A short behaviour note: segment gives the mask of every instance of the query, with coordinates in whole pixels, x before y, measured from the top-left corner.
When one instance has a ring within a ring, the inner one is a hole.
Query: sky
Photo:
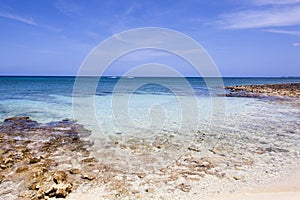
[[[274,76],[300,76],[300,0],[222,0],[218,1],[204,0],[147,0],[143,1],[133,0],[111,1],[103,0],[42,0],[0,0],[0,75],[76,75],[82,63],[91,50],[108,38],[123,31],[135,28],[152,27],[168,28],[182,33],[194,39],[206,50],[217,66],[222,76],[261,76],[265,77]],[[174,55],[156,50],[144,50],[139,52],[133,52],[115,61],[107,71],[107,75],[122,75],[127,70],[134,66],[153,62],[160,63],[176,68],[181,67],[181,73],[185,76],[192,76],[196,75],[189,65]]]

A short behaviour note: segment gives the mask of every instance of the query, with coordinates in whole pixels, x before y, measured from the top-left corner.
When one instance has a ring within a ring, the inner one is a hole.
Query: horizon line
[[[59,77],[63,78],[65,77],[74,78],[78,77],[87,78],[98,78],[102,77],[117,78],[125,77],[138,78],[300,78],[300,76],[219,76],[221,77],[213,76],[209,76],[205,77],[201,76],[161,76],[126,76],[114,75],[96,76],[89,75],[85,76],[67,75],[0,75],[0,77],[55,77],[59,78]]]

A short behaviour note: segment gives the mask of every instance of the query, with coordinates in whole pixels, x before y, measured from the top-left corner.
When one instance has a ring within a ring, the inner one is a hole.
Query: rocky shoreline
[[[298,163],[300,156],[298,144],[299,138],[297,134],[274,135],[270,141],[266,143],[264,135],[257,135],[253,138],[246,135],[233,133],[224,135],[224,139],[209,149],[209,154],[205,156],[201,155],[202,141],[206,138],[217,138],[215,133],[205,133],[198,131],[198,142],[187,147],[180,156],[168,165],[145,171],[128,171],[126,167],[122,169],[113,163],[113,159],[120,163],[125,157],[116,158],[116,150],[120,156],[130,154],[141,158],[139,165],[147,161],[153,162],[156,157],[150,158],[151,152],[161,151],[164,147],[164,143],[153,142],[149,140],[142,142],[138,139],[126,140],[125,144],[121,138],[116,138],[99,147],[89,137],[91,133],[82,126],[71,120],[66,120],[45,124],[41,124],[26,117],[13,117],[5,120],[0,126],[0,149],[1,153],[0,162],[0,199],[48,199],[54,198],[81,199],[151,199],[155,198],[168,199],[180,199],[203,198],[226,192],[233,192],[242,187],[256,185],[263,182],[271,181],[282,172],[282,166],[289,171]],[[95,145],[104,154],[93,154],[91,150]],[[133,163],[127,163],[128,167]]]
[[[254,85],[247,85],[231,86],[227,86],[224,88],[230,91],[226,94],[226,96],[231,97],[294,97],[299,98],[300,96],[300,83],[289,83],[285,84],[274,84]]]
[[[90,135],[90,132],[74,122],[70,120],[65,120],[58,122],[54,122],[46,124],[41,124],[32,120],[28,117],[15,117],[6,119],[0,126],[0,199],[47,199],[51,197],[64,198],[81,184],[89,181],[94,178],[90,164],[94,160],[88,157],[90,153],[85,149],[93,143],[83,140],[80,138]]]
[[[106,191],[101,194],[103,199],[121,199],[125,197],[132,197],[137,198],[141,197],[141,193],[153,193],[154,189],[148,185],[151,182],[161,182],[178,180],[182,176],[194,180],[198,180],[208,174],[220,177],[223,175],[213,169],[216,167],[215,161],[205,158],[201,159],[195,158],[190,155],[182,156],[174,165],[157,171],[154,178],[145,173],[137,172],[130,172],[123,170],[116,169],[113,165],[104,164],[91,155],[89,148],[94,145],[91,141],[82,139],[90,135],[90,132],[81,125],[77,124],[73,121],[67,119],[62,121],[45,124],[41,124],[32,120],[28,117],[13,117],[4,120],[0,127],[0,199],[26,199],[30,200],[56,198],[65,198],[71,193],[75,192],[75,196],[71,197],[73,200],[81,190],[76,191],[80,186],[85,191],[95,188],[104,187]],[[174,186],[173,190],[177,189],[183,192],[190,192],[191,186],[182,181]],[[122,149],[129,149],[135,151],[140,147],[129,144],[118,144],[118,142],[112,142],[111,145],[115,145]],[[140,182],[142,191],[132,188],[134,182]],[[200,151],[195,147],[190,147],[190,151],[195,152]]]

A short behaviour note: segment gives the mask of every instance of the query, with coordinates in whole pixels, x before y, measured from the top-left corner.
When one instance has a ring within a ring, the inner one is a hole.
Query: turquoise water
[[[273,103],[265,100],[245,98],[238,98],[232,97],[228,98],[217,96],[220,91],[219,86],[208,88],[202,78],[186,78],[187,82],[192,89],[192,92],[186,88],[178,78],[132,78],[124,79],[121,89],[115,91],[115,87],[120,80],[118,77],[102,77],[93,96],[95,99],[95,110],[87,110],[84,104],[80,109],[88,115],[96,117],[97,124],[93,123],[88,116],[82,119],[75,119],[84,124],[97,134],[111,134],[123,132],[134,132],[135,134],[153,131],[155,123],[160,125],[157,130],[169,132],[176,131],[181,127],[184,120],[188,127],[190,123],[197,122],[199,127],[203,129],[208,128],[206,124],[211,124],[212,119],[219,108],[225,109],[220,114],[223,118],[228,119],[234,116],[247,116],[250,121],[261,115],[261,110],[267,108],[264,114],[268,116],[265,120],[270,120],[277,119],[279,114],[284,115],[285,119],[296,118],[299,116],[299,109],[292,106]],[[29,116],[40,122],[46,122],[68,118],[74,118],[72,103],[72,95],[75,77],[0,77],[0,120],[13,116]],[[257,84],[300,82],[300,78],[223,78],[224,85]],[[116,97],[129,94],[130,99],[126,100],[128,106],[124,111],[128,110],[128,114],[118,113],[122,108],[118,102]],[[197,111],[191,106],[195,98],[197,102]],[[179,103],[188,104],[184,108],[186,112],[192,113],[183,115],[183,106]],[[89,82],[93,82],[93,78],[85,78],[86,83],[88,88]],[[218,106],[212,102],[222,99],[222,103]],[[133,124],[128,125],[128,117]],[[83,96],[79,97],[83,100],[88,97]],[[190,125],[191,129],[194,129],[196,125]],[[132,86],[139,86],[132,91]],[[150,110],[156,106],[156,110]],[[188,131],[186,126],[184,131]],[[285,110],[279,112],[276,110]]]
[[[220,85],[211,83],[219,81],[213,77],[209,80],[211,88],[207,87],[203,79],[195,78],[180,79],[176,78],[126,78],[122,80],[112,77],[102,78],[94,92],[92,83],[97,83],[95,78],[81,78],[83,90],[73,95],[74,77],[0,77],[0,120],[14,116],[29,116],[34,120],[43,123],[71,118],[76,120],[93,132],[89,138],[96,144],[90,149],[94,156],[103,162],[114,163],[122,169],[129,171],[141,170],[141,160],[146,170],[167,165],[185,153],[189,146],[196,146],[201,144],[201,153],[204,157],[212,147],[228,145],[229,140],[244,147],[246,138],[255,141],[260,141],[298,151],[299,147],[298,136],[300,132],[300,108],[294,104],[267,99],[228,97],[221,95],[224,91]],[[224,85],[257,84],[300,82],[300,78],[223,78]],[[156,143],[162,143],[163,149],[140,154],[130,152],[126,149],[116,148],[113,144],[116,139],[119,144],[134,145],[138,149],[143,149]],[[287,139],[279,144],[276,135],[287,135]],[[202,141],[202,134],[206,135]],[[127,163],[136,163],[131,165]]]

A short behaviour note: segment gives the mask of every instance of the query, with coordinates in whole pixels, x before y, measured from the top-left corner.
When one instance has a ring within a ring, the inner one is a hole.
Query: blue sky
[[[171,0],[149,1],[107,1],[89,0],[85,1],[51,0],[0,0],[0,75],[75,75],[84,59],[92,49],[102,41],[114,34],[133,28],[146,27],[158,27],[169,28],[183,33],[193,38],[205,48],[217,65],[223,76],[300,76],[300,0],[225,0],[221,1],[201,0],[189,0],[177,1]],[[135,66],[137,59],[140,63],[155,62],[164,62],[170,65],[184,64],[171,57],[167,57],[158,52],[146,51],[130,55],[125,59],[117,61],[111,75],[120,73],[122,65]],[[184,75],[194,75],[187,65]]]

